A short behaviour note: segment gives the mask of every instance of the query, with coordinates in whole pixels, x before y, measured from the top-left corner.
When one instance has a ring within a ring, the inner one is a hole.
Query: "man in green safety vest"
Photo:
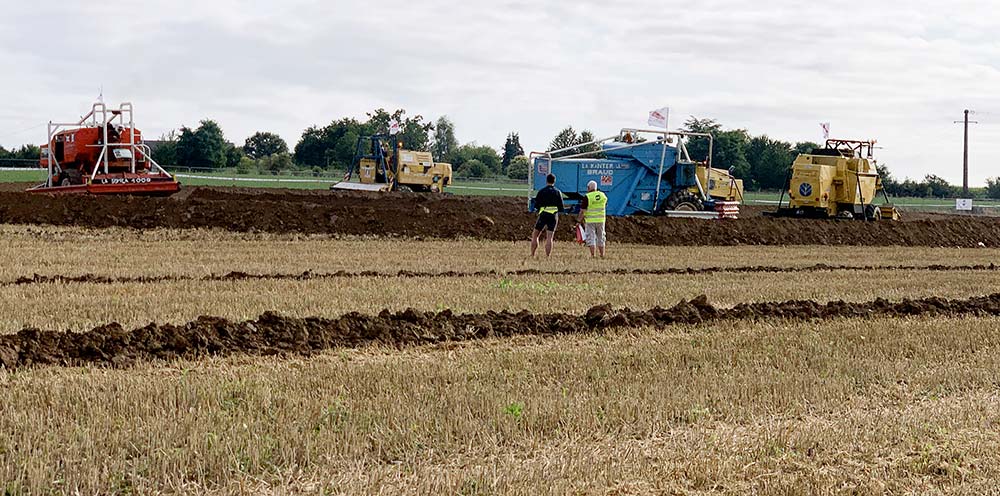
[[[531,238],[531,256],[534,257],[539,243],[539,239],[542,233],[546,233],[545,251],[546,256],[550,256],[552,250],[555,231],[558,223],[557,214],[564,209],[562,194],[555,186],[556,177],[552,174],[548,174],[546,178],[547,185],[536,193],[534,204],[539,213]]]
[[[589,248],[592,257],[599,253],[601,258],[605,257],[606,234],[605,224],[606,216],[607,196],[602,192],[598,190],[596,181],[590,181],[587,186],[588,192],[581,202],[581,210],[577,220],[584,223],[586,244]]]

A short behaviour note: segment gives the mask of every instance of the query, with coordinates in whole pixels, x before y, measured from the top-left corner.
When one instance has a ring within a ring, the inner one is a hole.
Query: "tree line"
[[[203,120],[194,128],[184,126],[163,136],[154,143],[153,157],[159,164],[206,168],[234,168],[241,173],[276,173],[286,170],[308,170],[317,174],[346,170],[354,158],[360,136],[388,133],[391,121],[399,122],[399,130],[395,137],[401,141],[404,149],[430,151],[436,161],[451,163],[458,177],[505,177],[522,180],[527,178],[530,166],[517,132],[509,132],[502,147],[497,148],[472,142],[460,144],[456,136],[455,124],[445,115],[432,122],[419,115],[409,116],[403,108],[390,112],[380,108],[366,114],[364,121],[349,117],[334,120],[324,126],[312,126],[304,130],[294,148],[290,148],[285,140],[273,132],[257,131],[239,146],[227,140],[220,125],[215,120]],[[754,136],[744,129],[726,129],[714,119],[702,119],[692,116],[684,122],[684,131],[713,135],[712,164],[716,167],[732,170],[748,190],[780,190],[787,187],[788,172],[797,155],[810,152],[821,145],[808,141],[793,143],[773,139],[765,135]],[[949,198],[959,196],[962,190],[936,175],[926,175],[922,180],[896,179],[885,165],[878,165],[885,191],[892,196]],[[549,143],[548,151],[573,148],[558,155],[597,151],[597,145],[583,145],[595,140],[592,132],[567,126],[556,134]],[[0,159],[38,160],[39,148],[33,144],[10,150],[0,147]],[[708,154],[708,139],[689,138],[686,146],[693,160],[704,161]],[[986,187],[973,189],[970,196],[1000,199],[1000,178],[989,178]]]
[[[367,114],[364,121],[349,117],[337,119],[324,126],[311,126],[304,131],[293,149],[274,132],[259,131],[247,138],[241,147],[226,140],[220,126],[213,120],[202,120],[197,128],[183,127],[162,137],[153,149],[153,157],[158,163],[185,167],[234,168],[243,173],[254,171],[275,173],[291,169],[310,170],[318,174],[327,171],[343,171],[350,167],[357,151],[359,137],[388,133],[392,121],[400,123],[396,136],[403,149],[431,152],[435,161],[451,163],[456,174],[461,177],[508,177],[516,179],[527,179],[528,168],[517,132],[509,132],[503,147],[499,149],[473,142],[460,144],[456,136],[454,123],[444,115],[431,123],[419,115],[409,116],[402,108],[391,113],[381,108]]]
[[[29,160],[38,161],[40,158],[40,148],[35,145],[27,144],[15,149],[8,150],[1,146],[0,147],[0,159],[17,160]]]

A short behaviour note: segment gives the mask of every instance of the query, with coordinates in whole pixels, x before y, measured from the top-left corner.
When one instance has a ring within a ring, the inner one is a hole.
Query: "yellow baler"
[[[875,198],[882,189],[881,183],[871,151],[875,141],[828,140],[826,146],[798,156],[792,165],[788,192],[789,198],[787,206],[779,204],[778,215],[801,217],[881,219],[884,212],[888,212],[887,217],[898,218],[898,212],[888,203],[881,208],[874,204]]]

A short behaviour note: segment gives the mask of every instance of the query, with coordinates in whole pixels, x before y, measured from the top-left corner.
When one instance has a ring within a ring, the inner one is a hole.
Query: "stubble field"
[[[613,245],[606,261],[591,261],[578,247],[560,242],[552,259],[526,260],[526,242],[390,239],[192,230],[83,229],[70,227],[0,226],[0,249],[9,256],[0,267],[0,359],[15,358],[0,374],[0,477],[8,494],[95,493],[620,494],[982,493],[991,490],[999,471],[1000,297],[973,299],[999,292],[996,248],[801,246],[680,247]],[[215,348],[190,341],[181,352],[162,343],[120,360],[106,354],[112,346],[140,346],[133,329],[207,329],[203,316],[215,318],[208,327],[245,334],[274,322],[335,338],[318,342],[308,336],[268,334],[254,348]],[[36,343],[28,326],[73,340],[73,332],[96,332],[91,348],[44,363],[22,360]],[[336,340],[344,324],[367,319],[374,328]],[[791,299],[817,302],[776,305]]]

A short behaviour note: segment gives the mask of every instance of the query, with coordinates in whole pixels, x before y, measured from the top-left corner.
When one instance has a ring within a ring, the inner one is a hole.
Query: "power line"
[[[4,138],[39,128],[47,125],[47,123],[42,123],[37,125],[36,125],[16,131],[0,134],[0,138]]]

